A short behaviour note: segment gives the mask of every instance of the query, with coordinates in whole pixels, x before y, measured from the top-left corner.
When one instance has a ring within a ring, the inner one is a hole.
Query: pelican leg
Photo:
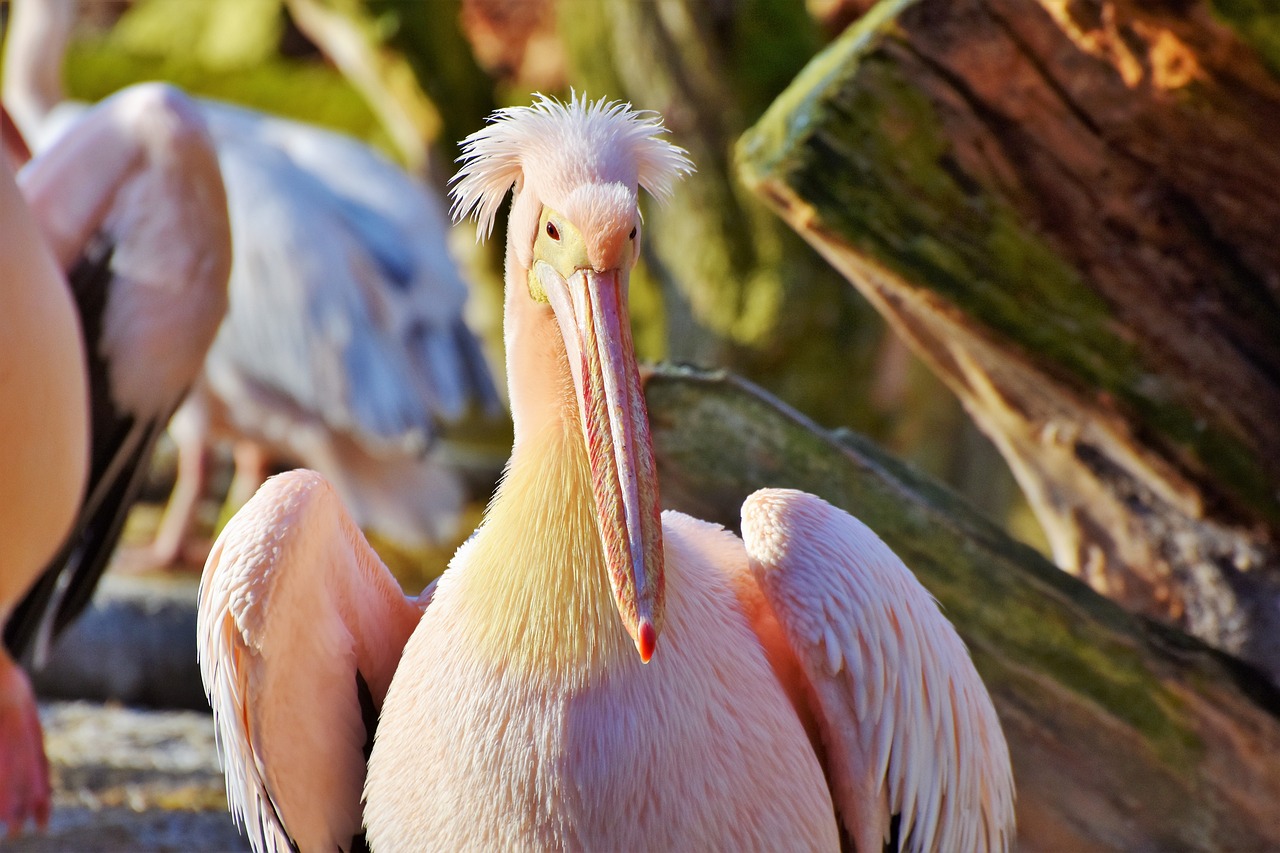
[[[245,505],[266,480],[269,474],[270,457],[266,450],[256,442],[248,439],[236,440],[233,449],[233,456],[235,471],[227,496],[227,503],[236,510]]]
[[[177,447],[177,468],[174,487],[155,538],[148,551],[148,561],[153,568],[174,566],[184,561],[199,502],[207,485],[209,428],[206,402],[201,388],[196,387],[171,421],[169,431]],[[204,549],[207,558],[207,545]]]
[[[28,677],[4,649],[0,646],[0,823],[5,823],[9,837],[17,836],[29,818],[42,828],[47,827],[51,805],[51,790],[48,764],[43,747],[43,738],[34,695]]]

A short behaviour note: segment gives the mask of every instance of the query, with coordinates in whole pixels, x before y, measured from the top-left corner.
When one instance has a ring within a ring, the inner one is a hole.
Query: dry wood
[[[1047,531],[1058,564],[1136,611],[1159,616],[1280,676],[1280,244],[1274,233],[1280,218],[1280,63],[1235,34],[1280,25],[1275,12],[1227,21],[1199,2],[968,0],[893,1],[877,5],[811,65],[740,144],[740,159],[747,181],[859,288],[951,388],[1004,454]]]

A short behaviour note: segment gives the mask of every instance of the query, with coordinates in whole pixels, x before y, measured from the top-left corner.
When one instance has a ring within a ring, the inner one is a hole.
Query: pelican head
[[[516,190],[508,225],[507,286],[524,288],[528,299],[552,312],[568,357],[582,433],[588,454],[601,543],[618,612],[643,661],[651,659],[663,621],[663,552],[658,491],[648,420],[633,348],[627,304],[630,272],[639,257],[642,223],[637,200],[640,187],[665,200],[678,176],[693,169],[684,151],[662,139],[664,129],[657,115],[635,111],[629,105],[574,97],[566,105],[540,95],[533,105],[500,110],[486,127],[464,140],[461,169],[452,189],[454,217],[476,214],[480,240],[491,232],[497,211],[509,188]]]

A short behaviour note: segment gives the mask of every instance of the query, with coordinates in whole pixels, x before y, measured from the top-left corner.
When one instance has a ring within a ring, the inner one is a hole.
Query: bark
[[[476,128],[494,107],[489,78],[479,69],[460,33],[460,0],[435,0],[429,3],[405,3],[394,0],[284,0],[298,26],[341,70],[361,92],[390,134],[408,168],[441,184],[451,174],[458,141]]]
[[[1163,618],[1280,676],[1280,292],[1280,193],[1280,95],[1278,13],[1223,11],[1192,0],[1041,0],[895,0],[877,5],[811,63],[739,145],[740,166],[748,183],[858,287],[957,395],[1007,459],[1048,535],[1057,564],[1135,610]]]
[[[986,521],[965,502],[853,433],[828,434],[760,391],[726,375],[666,369],[649,376],[645,383],[664,505],[735,528],[743,499],[758,487],[793,487],[812,492],[860,517],[894,549],[938,600],[967,643],[997,706],[1014,762],[1020,850],[1260,850],[1280,847],[1280,824],[1274,808],[1280,794],[1280,695],[1242,663],[1152,621],[1126,613]]]

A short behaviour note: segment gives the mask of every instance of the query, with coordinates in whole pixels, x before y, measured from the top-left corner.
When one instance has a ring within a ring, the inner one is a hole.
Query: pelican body
[[[154,444],[196,377],[226,309],[231,245],[224,188],[209,135],[192,102],[176,89],[160,84],[142,84],[123,90],[90,110],[67,133],[23,167],[16,178],[50,248],[66,275],[80,317],[89,390],[89,482],[70,534],[5,624],[4,641],[16,658],[31,652],[40,660],[52,639],[85,608],[121,534],[127,512],[141,488]]]
[[[234,443],[236,472],[229,501],[237,507],[252,494],[278,459],[322,470],[360,523],[406,546],[417,547],[453,538],[466,493],[462,476],[447,461],[438,440],[441,426],[457,422],[472,409],[495,417],[502,407],[479,342],[463,318],[468,286],[447,245],[448,218],[440,195],[359,140],[315,126],[201,98],[193,102],[212,139],[225,187],[235,252],[228,287],[231,302],[194,388],[169,427],[178,449],[176,485],[150,552],[130,555],[140,565],[169,565],[182,559],[208,478],[208,450],[219,439]],[[85,105],[66,100],[61,81],[61,65],[75,22],[77,0],[14,0],[5,44],[3,90],[17,124],[40,151],[69,131],[84,114]]]
[[[205,566],[200,605],[200,662],[216,719],[232,807],[258,850],[352,849],[362,833],[373,850],[841,849],[1004,850],[1012,843],[1013,789],[1008,754],[993,707],[959,638],[905,566],[864,525],[812,495],[773,489],[755,493],[743,507],[743,536],[660,507],[648,423],[629,331],[626,290],[641,238],[640,189],[663,199],[692,164],[664,138],[658,118],[618,104],[541,100],[502,112],[464,144],[463,165],[453,187],[455,215],[476,213],[483,237],[512,189],[506,262],[505,335],[515,440],[506,473],[482,524],[433,587],[414,600],[403,596],[360,537],[329,485],[313,472],[292,472],[270,480],[228,525]],[[341,732],[339,747],[319,755],[321,732]],[[300,712],[289,702],[316,695],[326,698]]]
[[[191,104],[177,91],[156,83],[126,89],[94,108],[56,144],[23,166],[15,178],[0,166],[0,210],[5,278],[0,284],[0,618],[5,640],[0,650],[0,820],[16,833],[30,817],[42,825],[49,815],[49,782],[34,698],[16,661],[34,649],[35,657],[86,606],[120,534],[127,511],[141,485],[153,443],[195,377],[225,308],[230,244],[223,187],[210,141]]]
[[[4,251],[0,256],[0,437],[0,626],[29,588],[71,527],[86,481],[88,453],[88,394],[79,324],[67,285],[18,189],[6,159],[0,166],[0,234],[4,234]],[[0,823],[14,834],[30,819],[41,825],[48,821],[50,803],[50,784],[34,696],[25,673],[0,645]]]

